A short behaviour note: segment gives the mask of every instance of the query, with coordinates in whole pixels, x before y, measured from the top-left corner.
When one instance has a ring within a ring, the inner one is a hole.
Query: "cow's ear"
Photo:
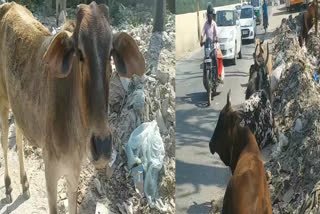
[[[135,41],[131,36],[126,33],[122,32],[113,35],[113,49],[111,53],[115,63],[116,67],[117,70],[120,76],[130,78],[135,74],[139,76],[142,76],[145,72],[145,61],[143,56],[139,50],[139,49]]]
[[[61,78],[67,77],[70,72],[72,68],[73,57],[74,53],[74,47],[71,33],[66,31],[61,31],[55,36],[48,47],[48,48],[43,57],[44,62],[46,63],[49,68],[49,70],[50,74],[56,77]]]

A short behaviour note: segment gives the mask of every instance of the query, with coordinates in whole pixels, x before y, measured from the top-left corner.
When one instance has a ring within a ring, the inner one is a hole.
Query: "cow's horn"
[[[231,90],[230,88],[227,94],[227,106],[231,106],[231,99],[230,98]]]

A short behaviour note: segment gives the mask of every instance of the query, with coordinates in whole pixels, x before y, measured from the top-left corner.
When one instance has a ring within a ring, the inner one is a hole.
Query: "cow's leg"
[[[5,174],[4,179],[5,183],[6,193],[7,202],[10,203],[12,202],[11,191],[12,193],[11,181],[8,171],[8,160],[7,156],[8,152],[8,127],[9,129],[8,117],[9,109],[5,107],[3,107],[0,111],[1,134],[1,142],[3,150],[5,163]]]
[[[24,161],[23,148],[22,135],[21,131],[17,125],[16,126],[16,143],[19,156],[20,174],[20,180],[22,187],[23,193],[27,199],[30,197],[29,189],[29,185],[26,174],[24,166]]]
[[[49,160],[51,159],[45,156],[44,158],[45,160],[45,174],[47,191],[49,207],[49,213],[52,214],[57,214],[57,182],[59,177],[58,172],[57,165],[55,161]]]
[[[80,166],[78,166],[73,168],[68,175],[66,175],[67,184],[68,192],[68,208],[69,214],[76,214],[77,212],[77,191],[80,174]]]

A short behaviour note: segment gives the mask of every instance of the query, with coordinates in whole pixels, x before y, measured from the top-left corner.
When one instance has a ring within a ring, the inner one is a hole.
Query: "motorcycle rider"
[[[263,23],[265,30],[265,32],[268,26],[268,10],[266,0],[264,0],[263,7],[262,5],[263,15]]]
[[[200,44],[201,48],[205,43],[205,38],[209,38],[214,42],[212,43],[216,43],[218,42],[217,29],[217,25],[215,21],[216,19],[216,14],[211,4],[209,4],[207,8],[207,20],[204,25],[203,28],[201,35]],[[216,53],[215,53],[212,60],[217,67],[217,58]],[[218,80],[220,83],[224,83],[223,82],[221,79],[221,75],[218,75]]]

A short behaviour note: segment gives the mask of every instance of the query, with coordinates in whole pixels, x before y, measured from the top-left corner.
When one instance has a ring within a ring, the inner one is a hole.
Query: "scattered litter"
[[[142,124],[133,131],[126,147],[126,152],[128,160],[128,166],[131,170],[131,168],[137,165],[142,164],[145,173],[144,182],[144,191],[147,197],[149,204],[153,204],[157,196],[158,192],[158,174],[162,167],[165,154],[163,142],[159,132],[159,128],[156,121],[148,122]]]
[[[316,83],[319,83],[319,77],[317,73],[315,71],[313,74],[313,77]]]

